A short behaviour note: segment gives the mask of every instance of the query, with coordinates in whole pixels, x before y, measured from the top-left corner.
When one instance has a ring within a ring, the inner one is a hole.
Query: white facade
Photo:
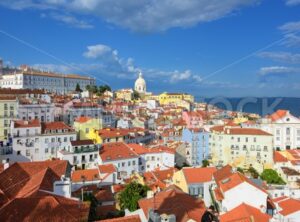
[[[261,125],[261,129],[268,132],[272,134],[274,139],[274,148],[283,150],[288,149],[293,149],[300,148],[300,120],[289,113],[289,111],[286,111],[286,115],[285,115],[278,119],[273,121],[270,119],[263,119]]]
[[[64,75],[52,73],[38,71],[28,70],[23,71],[19,71],[18,73],[10,74],[3,75],[0,81],[0,87],[4,88],[21,89],[44,89],[50,92],[60,93],[61,94],[70,92],[75,90],[77,84],[79,84],[81,89],[85,89],[87,85],[95,85],[95,79],[88,77],[76,75]]]
[[[100,157],[100,164],[113,164],[117,169],[117,178],[118,180],[125,179],[129,178],[131,174],[138,172],[139,172],[139,161],[138,157],[134,157],[132,158],[128,158],[112,160],[102,160]]]
[[[71,141],[71,145],[68,146],[64,149],[60,149],[62,150],[58,151],[57,157],[63,160],[68,160],[70,164],[80,169],[87,169],[94,168],[98,166],[99,158],[99,145],[93,144],[91,140],[91,142],[87,141],[87,143],[83,144],[77,144],[77,142],[84,142],[82,141]]]
[[[66,148],[70,146],[70,141],[75,140],[76,138],[76,132],[68,130],[59,130],[48,132],[42,132],[42,128],[41,125],[35,127],[27,126],[15,128],[14,126],[14,122],[12,122],[12,141],[13,153],[7,156],[11,162],[24,161],[40,161],[47,160],[53,158],[57,158],[57,151]]]
[[[150,152],[145,154],[140,155],[139,161],[140,165],[140,172],[144,172],[153,171],[156,169],[165,170],[175,166],[175,156],[173,153],[163,152],[164,151],[155,153]]]
[[[246,182],[244,182],[223,193],[224,198],[222,202],[222,211],[225,212],[229,211],[243,203],[245,203],[258,209],[262,208],[267,209],[267,198],[268,194],[262,191]]]
[[[33,103],[29,104],[19,104],[18,113],[18,119],[30,121],[31,120],[37,119],[41,121],[42,122],[52,122],[54,121],[55,113],[55,105],[52,103]]]

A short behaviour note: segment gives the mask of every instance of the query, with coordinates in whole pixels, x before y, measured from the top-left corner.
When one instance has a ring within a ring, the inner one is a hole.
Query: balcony
[[[77,149],[74,149],[74,153],[83,153],[94,152],[98,152],[99,150],[100,149],[96,146],[92,147],[86,148],[87,147],[83,148],[78,149],[80,148]]]

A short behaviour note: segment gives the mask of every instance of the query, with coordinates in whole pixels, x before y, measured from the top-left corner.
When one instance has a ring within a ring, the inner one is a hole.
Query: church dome
[[[135,90],[140,93],[145,93],[146,91],[146,82],[142,76],[142,74],[140,71],[139,76],[135,82]]]

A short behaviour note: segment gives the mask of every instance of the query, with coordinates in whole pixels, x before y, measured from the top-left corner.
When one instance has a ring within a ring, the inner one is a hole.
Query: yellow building
[[[172,183],[182,189],[183,192],[188,193],[189,193],[188,186],[183,170],[181,170],[174,173],[172,181],[174,182]]]
[[[192,95],[183,93],[168,93],[167,92],[160,94],[158,97],[159,103],[162,105],[175,104],[179,106],[181,105],[179,104],[183,104],[182,100],[184,100],[190,102],[194,102],[194,97]]]
[[[248,118],[246,117],[240,116],[242,117],[237,117],[233,119],[233,122],[236,124],[240,124],[248,121]]]
[[[0,141],[2,141],[6,142],[10,133],[10,124],[13,119],[17,118],[17,110],[18,102],[16,96],[12,95],[0,95]]]
[[[229,164],[235,167],[239,167],[247,169],[251,166],[258,170],[260,172],[267,168],[272,168],[273,164],[273,136],[270,134],[262,130],[253,128],[243,128],[223,126],[215,126],[210,129],[211,133],[210,142],[210,147],[212,158],[212,163],[215,165],[224,165]]]
[[[90,139],[90,132],[93,132],[94,130],[98,130],[102,128],[101,120],[96,118],[84,117],[80,117],[76,119],[74,123],[74,127],[79,136],[79,139],[82,140]]]
[[[115,91],[115,98],[118,99],[124,100],[127,101],[131,101],[133,98],[133,90],[131,89],[120,89],[122,90]]]

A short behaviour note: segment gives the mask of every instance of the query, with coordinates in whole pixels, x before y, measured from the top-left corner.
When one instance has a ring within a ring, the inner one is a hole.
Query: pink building
[[[193,111],[189,112],[188,111],[184,111],[182,115],[183,120],[186,122],[187,126],[187,128],[198,128],[202,127],[204,122],[203,123],[203,118],[201,114],[197,112]]]

